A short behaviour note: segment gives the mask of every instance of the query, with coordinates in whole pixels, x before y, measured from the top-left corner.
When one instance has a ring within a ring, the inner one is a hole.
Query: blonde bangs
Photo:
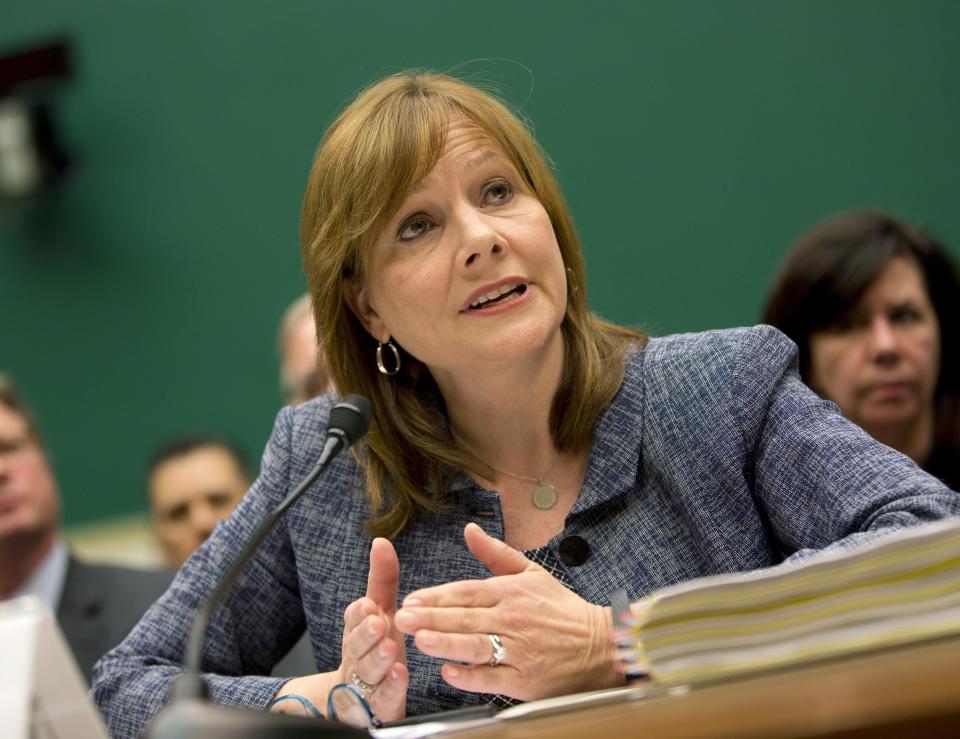
[[[387,220],[400,206],[411,188],[432,170],[444,147],[449,109],[430,100],[416,101],[407,95],[387,97],[373,105],[366,115],[341,116],[333,125],[321,144],[310,179],[318,184],[316,211],[303,224],[311,253],[320,248],[328,252],[360,252],[366,249]]]

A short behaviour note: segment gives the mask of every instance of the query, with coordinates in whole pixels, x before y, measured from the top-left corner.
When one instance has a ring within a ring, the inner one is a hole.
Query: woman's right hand
[[[372,693],[362,689],[370,707],[382,722],[404,718],[409,675],[407,668],[404,635],[394,628],[393,619],[397,609],[399,577],[399,562],[392,544],[386,539],[379,538],[372,541],[367,591],[365,596],[353,602],[345,609],[341,664],[336,671],[292,679],[283,686],[274,698],[296,692],[308,698],[326,715],[329,691],[337,684],[357,685],[354,676],[363,684],[376,686]],[[274,706],[273,711],[300,712],[294,701],[284,701]]]

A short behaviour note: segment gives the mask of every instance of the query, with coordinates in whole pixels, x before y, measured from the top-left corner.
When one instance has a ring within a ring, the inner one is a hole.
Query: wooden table
[[[622,701],[511,720],[457,733],[456,737],[504,737],[508,739],[543,737],[599,739],[608,736],[641,736],[647,739],[689,737],[800,737],[804,736],[925,738],[930,737],[960,737],[960,637],[812,664],[807,666],[707,684],[693,688],[657,689]]]

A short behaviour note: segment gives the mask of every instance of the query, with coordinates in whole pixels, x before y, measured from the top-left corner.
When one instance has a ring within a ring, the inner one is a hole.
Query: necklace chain
[[[561,456],[559,452],[550,467],[540,476],[535,478],[500,469],[487,462],[483,462],[495,472],[524,481],[536,483],[532,496],[533,505],[539,509],[546,510],[553,508],[557,501],[557,495],[555,487],[544,479],[556,466]],[[479,459],[478,455],[468,446],[451,430],[451,434],[458,443]]]
[[[521,480],[541,484],[544,482],[544,478],[552,471],[559,459],[559,456],[545,473],[537,478],[517,474],[508,471],[502,470],[487,463],[489,467],[499,474],[506,475]]]

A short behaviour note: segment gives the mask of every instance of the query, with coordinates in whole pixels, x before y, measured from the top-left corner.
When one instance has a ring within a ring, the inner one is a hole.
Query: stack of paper
[[[631,628],[639,648],[636,658],[657,682],[669,684],[692,682],[755,670],[779,667],[806,661],[960,632],[960,518],[898,531],[851,550],[827,552],[797,563],[752,573],[704,578],[662,590],[643,602],[646,607]]]

